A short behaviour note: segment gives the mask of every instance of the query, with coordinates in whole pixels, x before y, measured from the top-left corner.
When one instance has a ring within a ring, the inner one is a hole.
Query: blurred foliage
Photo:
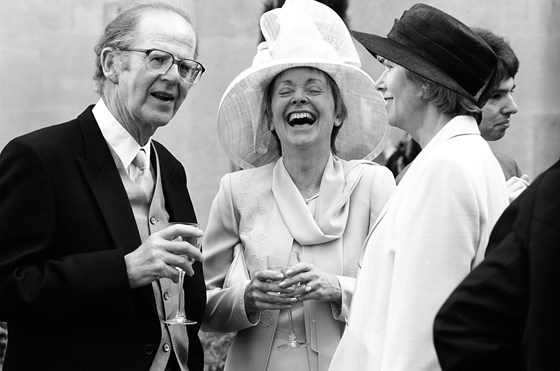
[[[232,343],[235,333],[224,333],[204,332],[200,331],[199,334],[204,351],[205,356],[204,367],[204,371],[223,371],[225,364],[227,353]]]
[[[7,344],[7,323],[4,322],[0,322],[0,371],[2,368],[3,362],[6,348]]]
[[[228,350],[232,343],[235,333],[209,333],[201,331],[199,334],[205,355],[205,362],[204,371],[223,371]],[[0,322],[0,371],[2,368],[8,337],[7,324],[4,322]]]

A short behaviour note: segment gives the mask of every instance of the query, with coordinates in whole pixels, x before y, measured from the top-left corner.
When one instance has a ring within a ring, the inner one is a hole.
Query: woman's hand
[[[323,272],[311,264],[302,262],[295,265],[286,271],[284,280],[279,283],[279,286],[283,288],[296,286],[294,290],[289,296],[296,298],[298,301],[315,300],[323,302],[332,302],[341,306],[342,296],[340,284],[336,276]],[[301,285],[297,286],[298,282]]]
[[[295,291],[295,287],[280,287],[279,283],[284,279],[284,275],[278,271],[268,270],[260,270],[253,274],[251,281],[247,287],[244,294],[245,304],[245,309],[246,313],[259,312],[265,310],[279,310],[290,309],[297,299],[291,295]]]

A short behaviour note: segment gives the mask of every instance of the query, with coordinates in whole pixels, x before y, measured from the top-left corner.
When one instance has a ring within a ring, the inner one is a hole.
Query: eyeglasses
[[[119,49],[120,51],[141,52],[146,54],[145,64],[147,69],[152,72],[159,74],[165,74],[173,64],[177,64],[179,73],[181,80],[187,84],[196,84],[205,70],[202,64],[194,60],[188,59],[184,59],[180,60],[175,58],[173,55],[168,52],[157,49]]]

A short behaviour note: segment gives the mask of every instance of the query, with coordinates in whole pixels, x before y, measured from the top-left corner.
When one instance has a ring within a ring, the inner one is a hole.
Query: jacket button
[[[163,348],[164,352],[169,352],[170,350],[170,348],[169,343],[168,345],[167,343],[163,345]]]
[[[152,344],[148,344],[144,346],[144,350],[147,355],[149,355],[153,354],[154,350],[154,346]]]
[[[152,217],[150,218],[150,222],[153,226],[154,225],[156,224],[158,220],[154,217]]]
[[[164,298],[164,300],[168,300],[170,295],[169,294],[168,292],[165,292],[163,296]]]

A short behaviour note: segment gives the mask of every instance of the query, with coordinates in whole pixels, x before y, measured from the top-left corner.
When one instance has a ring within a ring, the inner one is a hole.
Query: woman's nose
[[[381,91],[382,91],[386,90],[385,75],[387,71],[386,69],[379,77],[375,82],[374,86],[376,90]]]
[[[296,91],[293,96],[291,100],[291,103],[294,104],[304,104],[308,102],[308,98],[302,92]]]

